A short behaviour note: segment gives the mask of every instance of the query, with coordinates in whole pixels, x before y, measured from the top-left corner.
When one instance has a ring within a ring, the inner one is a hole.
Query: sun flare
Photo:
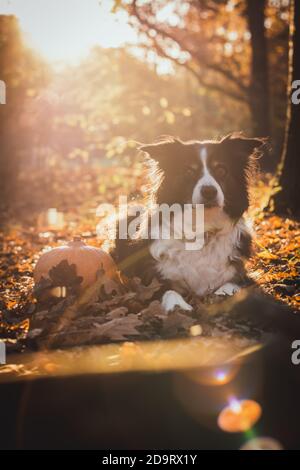
[[[137,35],[127,22],[127,15],[125,11],[119,11],[112,13],[113,0],[84,0],[54,0],[50,2],[43,0],[0,0],[0,14],[13,14],[17,17],[28,44],[35,49],[48,60],[52,62],[57,61],[71,63],[77,62],[85,56],[93,46],[98,45],[105,48],[122,46],[126,43],[136,43]]]

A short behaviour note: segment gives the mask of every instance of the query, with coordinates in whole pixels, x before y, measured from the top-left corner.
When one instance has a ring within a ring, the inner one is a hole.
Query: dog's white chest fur
[[[216,291],[217,289],[233,279],[237,268],[230,262],[238,256],[238,249],[242,232],[248,231],[242,218],[236,225],[232,225],[212,236],[202,249],[189,251],[185,249],[184,243],[179,240],[158,240],[152,243],[150,250],[151,254],[157,261],[157,268],[163,278],[174,281],[184,287],[193,291],[198,295],[203,296]]]

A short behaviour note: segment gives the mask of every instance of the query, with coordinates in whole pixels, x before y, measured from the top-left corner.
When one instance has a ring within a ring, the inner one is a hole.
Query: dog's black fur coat
[[[141,146],[141,150],[147,154],[147,166],[151,180],[150,198],[159,204],[166,203],[170,205],[175,203],[184,204],[191,202],[191,195],[194,187],[203,172],[202,164],[198,157],[199,146],[205,145],[209,156],[209,170],[220,186],[225,196],[224,205],[224,211],[233,222],[238,221],[249,207],[248,180],[259,149],[265,144],[265,140],[255,139],[246,139],[241,137],[229,136],[218,142],[185,142],[172,138],[150,145]],[[163,282],[163,287],[157,295],[161,296],[166,290],[175,289],[183,295],[189,293],[181,289],[174,282],[163,277],[157,269],[157,263],[151,254],[149,249],[152,243],[151,239],[123,240],[117,237],[115,249],[113,255],[123,273],[129,277],[138,276],[147,285],[155,275]],[[270,298],[256,292],[250,294],[242,301],[237,303],[234,308],[234,315],[243,315],[249,317],[263,328],[272,327],[290,338],[294,338],[298,331],[300,336],[300,317],[293,314],[291,310]],[[250,283],[244,268],[243,260],[251,255],[251,234],[242,231],[238,248],[239,256],[230,262],[237,264],[237,281],[241,285],[246,285]]]

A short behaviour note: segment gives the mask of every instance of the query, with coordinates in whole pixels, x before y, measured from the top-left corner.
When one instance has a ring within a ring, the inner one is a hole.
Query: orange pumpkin
[[[75,238],[74,241],[70,242],[65,246],[58,247],[42,254],[35,267],[34,272],[34,279],[35,283],[38,283],[42,277],[46,279],[49,278],[49,271],[63,260],[67,260],[70,265],[75,263],[76,267],[77,275],[83,278],[80,288],[81,290],[91,285],[96,281],[99,270],[103,269],[107,277],[111,278],[115,276],[117,268],[113,260],[109,254],[98,248],[87,245],[79,238]]]

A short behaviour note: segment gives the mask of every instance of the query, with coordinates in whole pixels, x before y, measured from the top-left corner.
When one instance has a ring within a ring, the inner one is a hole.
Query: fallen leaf
[[[52,286],[78,287],[80,285],[83,279],[81,276],[77,276],[76,264],[69,264],[67,260],[62,260],[58,265],[51,268],[49,272],[49,276],[52,281]]]

